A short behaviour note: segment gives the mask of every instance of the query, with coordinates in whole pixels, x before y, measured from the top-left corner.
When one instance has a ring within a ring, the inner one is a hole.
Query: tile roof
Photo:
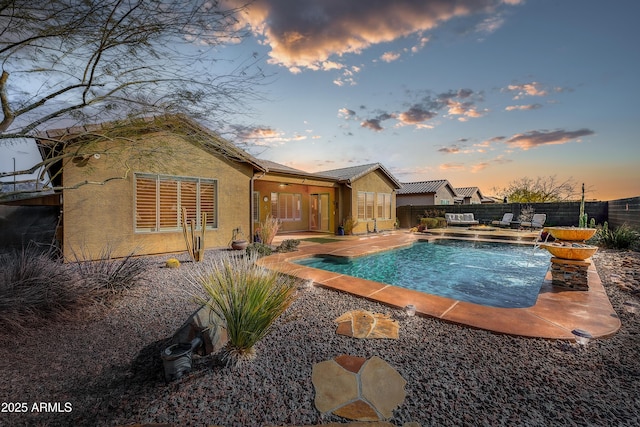
[[[433,193],[437,192],[440,188],[446,185],[451,186],[447,179],[442,180],[422,181],[418,182],[402,183],[402,187],[397,191],[397,194],[416,194]]]
[[[458,196],[467,197],[473,197],[473,195],[477,193],[476,192],[480,194],[480,191],[478,187],[464,187],[460,188],[454,188],[455,191]]]
[[[340,181],[352,182],[365,175],[378,169],[380,169],[396,186],[396,188],[401,188],[401,184],[381,163],[371,163],[373,164],[368,164],[349,167],[316,172],[318,174],[324,176],[332,177]]]

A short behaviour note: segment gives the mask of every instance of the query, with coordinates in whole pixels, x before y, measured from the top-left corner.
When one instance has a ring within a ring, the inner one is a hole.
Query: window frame
[[[196,220],[196,229],[202,230],[202,213],[206,210],[208,214],[205,229],[214,230],[218,228],[218,180],[214,178],[191,177],[144,173],[134,173],[133,188],[133,225],[134,233],[146,234],[151,233],[182,232],[182,207],[188,204],[191,210],[195,210],[194,214],[187,213],[188,219]],[[148,186],[146,193],[140,191],[142,182]],[[140,211],[146,211],[144,221],[140,221]],[[145,199],[144,205],[140,202],[142,195]],[[172,186],[176,186],[174,192],[169,191]],[[140,223],[149,225],[143,228]],[[152,183],[156,185],[151,191]],[[163,188],[165,191],[163,198]]]
[[[376,200],[377,198],[376,211],[376,215],[377,219],[384,220],[391,219],[391,204],[392,206],[391,199],[391,193],[377,193]]]
[[[376,212],[375,205],[375,192],[361,191],[357,191],[357,207],[356,205],[357,218],[359,220],[371,220],[375,219]]]
[[[271,192],[271,211],[272,217],[276,218],[283,222],[287,222],[302,221],[302,193],[278,192]],[[285,216],[283,218],[281,214],[284,207]]]

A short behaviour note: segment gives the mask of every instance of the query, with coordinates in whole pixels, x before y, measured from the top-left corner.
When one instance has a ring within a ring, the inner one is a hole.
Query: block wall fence
[[[578,219],[580,207],[580,201],[576,202],[528,203],[502,203],[463,205],[442,205],[402,206],[397,208],[397,217],[401,228],[409,228],[418,225],[418,218],[422,216],[426,210],[439,210],[449,213],[473,213],[475,218],[481,223],[501,219],[505,213],[513,213],[515,219],[519,216],[523,208],[531,206],[535,213],[543,213],[547,214],[546,226],[578,226]],[[610,227],[617,227],[625,224],[640,230],[640,197],[636,197],[609,201],[595,201],[585,202],[585,211],[590,219],[595,218],[597,224],[602,224],[607,220]]]

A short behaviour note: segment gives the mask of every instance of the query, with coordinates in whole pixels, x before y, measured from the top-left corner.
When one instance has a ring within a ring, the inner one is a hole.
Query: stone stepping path
[[[347,355],[342,355],[330,360],[321,362],[314,365],[312,371],[312,380],[315,390],[315,406],[321,412],[325,413],[330,412],[338,416],[357,421],[380,421],[392,418],[393,410],[403,403],[406,396],[404,388],[406,381],[395,369],[382,359],[376,356],[366,359],[362,357]]]
[[[357,338],[383,338],[398,339],[399,327],[398,323],[394,320],[390,319],[390,316],[377,313],[372,313],[365,310],[353,310],[342,315],[334,321],[339,324],[335,333]]]

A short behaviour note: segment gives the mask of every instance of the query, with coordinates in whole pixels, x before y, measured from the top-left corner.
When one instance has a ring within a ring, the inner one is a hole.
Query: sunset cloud
[[[379,122],[380,120],[397,119],[397,126],[413,126],[417,128],[434,128],[428,122],[438,116],[440,111],[445,112],[447,117],[456,119],[462,121],[472,118],[477,118],[483,116],[487,110],[479,110],[475,103],[483,99],[483,95],[470,89],[464,88],[463,89],[453,90],[438,94],[429,94],[422,96],[422,99],[410,105],[406,110],[398,112],[388,112],[384,117],[375,117],[364,121],[362,126],[376,131],[383,130]]]
[[[422,0],[372,0],[365,2],[346,2],[342,0],[304,1],[286,2],[275,0],[259,0],[250,4],[246,13],[241,16],[240,26],[249,28],[264,44],[270,47],[270,63],[283,66],[296,73],[304,69],[319,70],[325,61],[334,60],[346,54],[357,54],[374,45],[391,42],[402,37],[420,36],[418,47],[425,44],[427,39],[421,34],[455,18],[479,14],[496,13],[497,8],[505,4],[513,5],[514,1],[488,0],[479,1],[465,0],[454,2],[447,0],[426,1]],[[498,24],[490,19],[484,21],[485,31],[489,31]],[[239,0],[226,0],[227,4],[234,6],[244,4]]]
[[[543,105],[535,103],[537,104],[521,105],[516,105],[504,107],[506,111],[529,110],[533,110],[542,108],[542,106]]]
[[[390,63],[400,58],[401,54],[397,52],[386,52],[379,58],[384,62]]]
[[[391,119],[395,117],[395,115],[387,113],[382,113],[375,118],[371,119],[364,120],[361,124],[362,127],[370,129],[376,131],[381,131],[384,129],[381,124],[381,122],[387,120]]]
[[[545,145],[555,145],[564,144],[573,141],[579,141],[581,137],[592,135],[596,132],[588,129],[581,129],[576,131],[569,131],[561,130],[549,131],[545,130],[528,132],[514,135],[504,142],[509,146],[516,147],[525,150]]]
[[[284,133],[270,127],[260,127],[234,126],[233,128],[237,136],[243,143],[258,146],[270,147],[283,145],[287,142],[294,141],[306,140],[309,136],[295,133],[293,136],[286,136]],[[316,135],[312,135],[311,138],[316,139],[320,137]],[[308,133],[313,132],[308,130],[306,132]]]
[[[439,169],[444,171],[455,170],[463,170],[464,168],[464,164],[460,163],[447,163],[439,165]]]

